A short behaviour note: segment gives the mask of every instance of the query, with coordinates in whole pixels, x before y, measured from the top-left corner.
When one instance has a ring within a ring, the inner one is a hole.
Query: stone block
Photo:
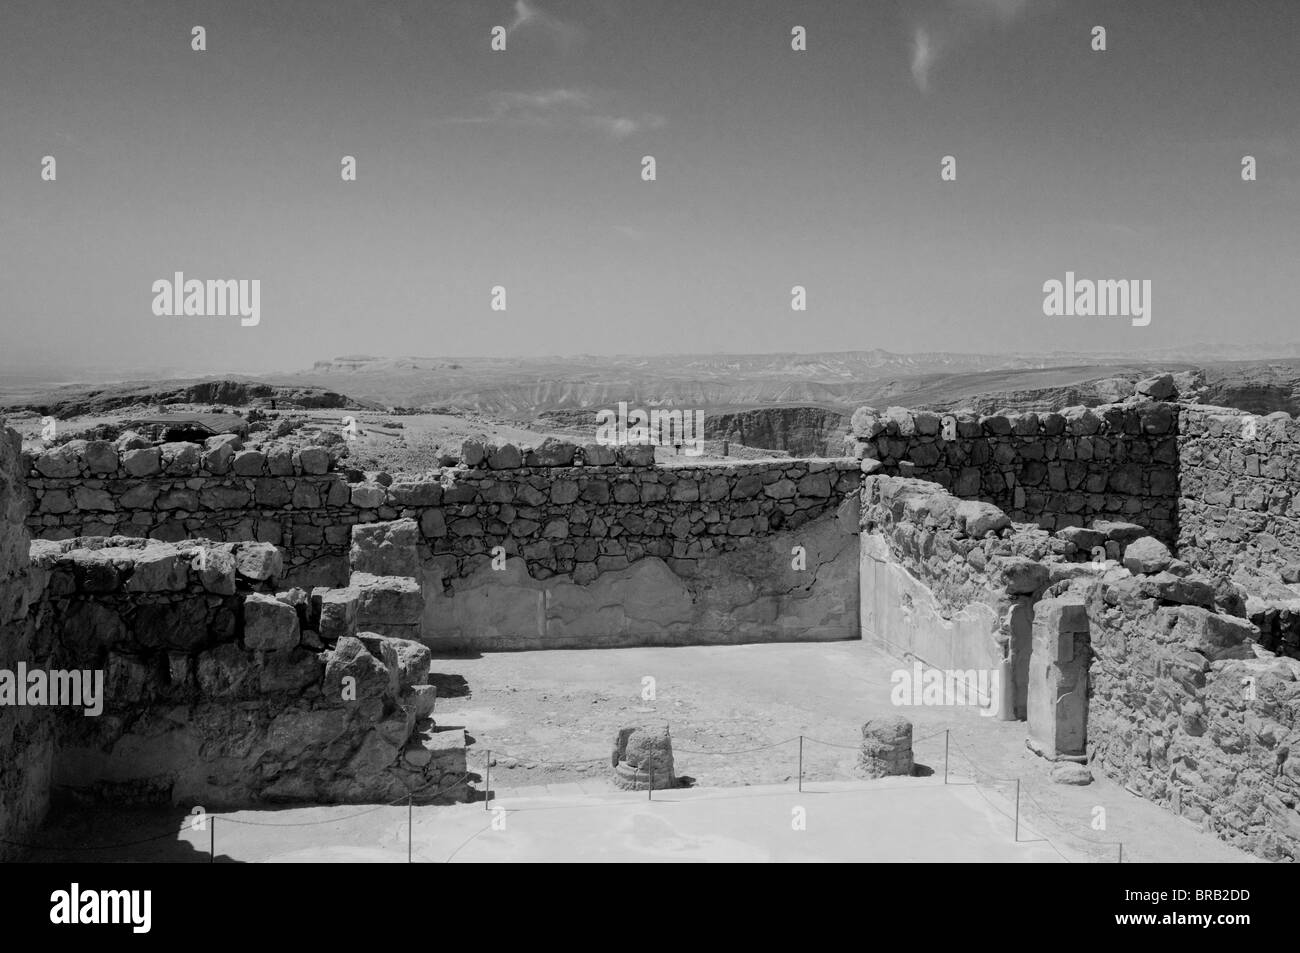
[[[371,574],[353,572],[348,586],[358,592],[357,627],[364,632],[368,626],[376,624],[403,625],[418,625],[423,614],[424,602],[420,586],[416,578],[396,576],[376,576]]]
[[[296,647],[300,640],[299,618],[295,608],[270,595],[251,592],[244,600],[244,645],[250,649],[264,651],[280,651]]]
[[[283,573],[283,555],[277,547],[267,542],[251,542],[240,544],[234,556],[236,570],[239,575],[254,581],[265,581],[279,579]]]
[[[413,577],[420,575],[421,557],[421,530],[414,519],[405,518],[393,521],[359,524],[352,527],[349,558],[352,571],[366,574]]]
[[[357,613],[359,601],[359,591],[352,587],[313,591],[313,602],[319,597],[319,635],[323,641],[332,642],[344,637],[356,636],[357,630]]]
[[[1169,566],[1173,558],[1169,550],[1163,543],[1151,536],[1143,536],[1129,543],[1124,549],[1123,562],[1124,567],[1134,574],[1152,574],[1161,572]]]

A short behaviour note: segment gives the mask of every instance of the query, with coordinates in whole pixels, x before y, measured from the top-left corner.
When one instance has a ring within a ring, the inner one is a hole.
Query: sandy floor
[[[491,808],[504,808],[505,830],[494,829],[485,804],[414,808],[412,832],[405,807],[342,806],[239,812],[217,817],[215,831],[184,831],[186,810],[60,811],[39,839],[66,849],[40,852],[33,859],[206,861],[213,841],[218,861],[406,861],[409,840],[414,861],[667,860],[815,860],[1115,862],[1122,847],[1124,861],[1232,862],[1253,859],[1100,777],[1086,788],[1052,784],[1047,764],[1024,748],[1025,725],[981,717],[974,708],[895,708],[889,703],[890,674],[900,663],[860,642],[533,652],[434,660],[440,686],[439,724],[465,726],[474,740],[469,759],[482,792],[491,749]],[[669,720],[678,772],[695,786],[654,794],[616,792],[607,778],[607,759],[616,728],[648,719]],[[915,761],[933,774],[868,782],[851,780],[861,722],[872,716],[901,712],[915,722]],[[798,793],[799,736],[804,735],[804,792]],[[949,730],[949,785],[943,785],[945,729]],[[87,846],[143,840],[133,847],[94,851]],[[1015,841],[1016,779],[1020,781],[1020,841]],[[794,808],[806,811],[807,830],[792,829]],[[654,678],[654,699],[642,698],[645,676]],[[1105,811],[1105,830],[1092,829],[1098,807]]]
[[[1100,860],[1116,857],[1122,840],[1125,861],[1239,861],[1251,858],[1102,777],[1082,788],[1051,783],[1047,763],[1025,748],[1025,724],[981,716],[975,708],[911,707],[902,710],[890,704],[890,675],[903,664],[862,642],[507,653],[435,661],[434,670],[453,671],[467,679],[469,695],[439,698],[438,723],[464,726],[475,740],[470,763],[481,771],[491,749],[493,791],[507,796],[513,788],[587,780],[605,785],[606,765],[616,728],[643,719],[667,720],[673,738],[677,772],[703,787],[795,783],[799,772],[799,736],[803,734],[803,767],[805,782],[849,781],[862,722],[873,716],[901,713],[913,721],[915,761],[943,777],[947,728],[949,775],[980,780],[979,789],[1014,814],[1016,779],[1020,780],[1022,818],[1039,826],[1051,838]],[[654,700],[643,699],[643,678],[654,678]],[[1104,811],[1105,830],[1094,830],[1098,807]],[[588,760],[588,764],[538,763]]]

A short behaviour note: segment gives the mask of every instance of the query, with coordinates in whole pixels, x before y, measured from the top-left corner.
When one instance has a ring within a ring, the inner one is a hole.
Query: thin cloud
[[[931,44],[928,31],[923,27],[918,27],[915,32],[913,43],[913,50],[911,68],[914,79],[919,89],[924,93],[928,91],[929,79],[929,73],[935,59],[935,52]]]
[[[912,22],[910,50],[910,67],[915,84],[923,94],[929,91],[936,66],[950,50],[975,41],[998,26],[1006,27],[1015,21],[1028,8],[1029,0],[947,0],[930,9],[929,13]]]
[[[626,139],[644,131],[662,128],[666,123],[666,117],[656,113],[629,114],[597,109],[611,104],[612,96],[578,89],[557,88],[529,91],[499,91],[488,95],[484,112],[475,115],[449,118],[441,121],[455,123],[517,125],[588,129],[618,140]]]
[[[648,129],[656,129],[662,127],[666,121],[663,117],[657,114],[648,114],[638,117],[598,115],[586,117],[586,124],[616,139],[625,139]]]
[[[566,52],[583,39],[586,32],[580,27],[563,21],[525,0],[516,0],[514,5],[515,19],[506,29],[507,41],[517,34],[533,33],[547,36],[555,42]]]

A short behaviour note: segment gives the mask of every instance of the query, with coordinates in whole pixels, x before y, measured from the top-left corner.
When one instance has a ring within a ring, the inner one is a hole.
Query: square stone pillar
[[[1079,598],[1066,598],[1041,600],[1035,608],[1031,652],[1029,663],[1028,707],[1029,747],[1049,760],[1078,760],[1086,756],[1088,698],[1088,669],[1090,657],[1089,628],[1085,605]]]

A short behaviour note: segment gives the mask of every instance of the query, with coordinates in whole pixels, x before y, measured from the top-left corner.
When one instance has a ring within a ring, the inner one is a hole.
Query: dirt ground
[[[851,780],[862,722],[872,717],[901,714],[913,721],[915,762],[942,777],[947,729],[949,775],[955,780],[974,780],[1001,808],[1014,813],[1016,779],[1020,779],[1020,815],[1052,837],[1101,861],[1115,858],[1122,845],[1124,861],[1243,861],[1253,859],[1097,774],[1092,785],[1077,787],[1052,783],[1048,764],[1025,748],[1025,724],[981,716],[974,707],[895,707],[890,703],[891,673],[906,665],[860,641],[827,643],[524,652],[435,659],[433,670],[464,677],[442,677],[436,719],[440,724],[464,726],[473,740],[470,765],[482,773],[491,754],[491,789],[503,797],[517,790],[605,779],[615,730],[645,720],[666,720],[671,730],[677,774],[702,787],[796,783],[799,771],[799,735],[803,736],[803,775],[806,782]],[[1106,829],[1093,829],[1101,817]]]
[[[217,813],[204,831],[190,830],[188,808],[92,809],[61,805],[34,839],[50,848],[33,853],[34,860],[208,862],[210,849],[219,862],[406,862],[475,861],[856,861],[1117,862],[1142,862],[1249,862],[1255,860],[1098,775],[1090,786],[1074,787],[1051,783],[1047,764],[1026,749],[1024,722],[1001,722],[965,707],[894,707],[890,702],[890,675],[901,663],[860,641],[828,643],[524,652],[435,659],[438,723],[468,729],[475,802],[443,806],[325,806]],[[690,787],[644,794],[616,791],[609,779],[608,757],[617,728],[662,719],[671,726],[677,775]],[[900,712],[913,721],[918,777],[855,781],[853,769],[863,720]],[[791,810],[808,810],[807,837],[792,835]],[[803,736],[803,792],[799,788],[799,735]],[[1020,837],[1014,837],[1018,780]],[[494,828],[498,807],[509,827]],[[1093,828],[1101,809],[1106,828]]]
[[[36,860],[208,862],[210,850],[218,862],[406,862],[475,861],[854,861],[1117,862],[1143,862],[1247,862],[1255,860],[1099,776],[1085,788],[1053,784],[1046,763],[1025,749],[1025,724],[980,716],[976,708],[895,707],[889,703],[890,675],[900,663],[867,645],[856,642],[529,652],[435,659],[439,724],[468,728],[476,801],[448,806],[325,806],[217,813],[204,831],[192,830],[184,807],[127,809],[60,807],[36,839],[52,848],[31,855]],[[617,727],[653,720],[668,720],[682,789],[655,792],[654,800],[612,787],[607,761]],[[913,721],[918,777],[857,781],[852,774],[861,723],[869,717],[901,713]],[[807,835],[792,833],[791,810],[808,811]],[[799,736],[803,735],[803,793],[799,789]],[[945,729],[948,743],[948,782],[945,786]],[[1093,829],[1101,808],[1106,828]]]

